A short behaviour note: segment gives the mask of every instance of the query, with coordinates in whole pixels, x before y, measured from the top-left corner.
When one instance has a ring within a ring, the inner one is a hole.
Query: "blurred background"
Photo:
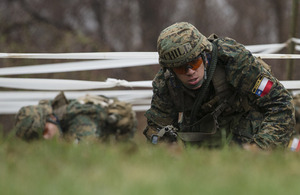
[[[50,53],[73,52],[117,52],[140,51],[156,51],[156,40],[161,30],[176,22],[185,21],[189,22],[196,26],[202,34],[208,36],[213,33],[221,37],[230,37],[245,45],[280,43],[286,42],[292,36],[300,39],[299,23],[300,13],[293,11],[294,0],[183,0],[80,0],[0,0],[0,53],[32,53],[41,52]],[[128,80],[128,81],[151,80],[159,69],[159,65],[141,67],[113,69],[114,70],[85,71],[66,73],[32,75],[36,78],[54,78],[102,81],[109,77]],[[288,75],[287,60],[266,60],[271,65],[274,75],[281,80],[293,79],[300,80],[299,68],[300,60],[294,60],[292,75]],[[48,63],[64,62],[65,60],[5,59],[0,59],[0,67],[21,66]],[[6,133],[13,127],[14,115],[0,115],[0,131]],[[139,132],[145,127],[145,119],[142,112],[137,113],[139,121]],[[290,53],[288,47],[278,53]],[[295,12],[298,20],[292,19]],[[30,75],[23,75],[17,77],[30,77]],[[13,90],[1,88],[0,90]]]

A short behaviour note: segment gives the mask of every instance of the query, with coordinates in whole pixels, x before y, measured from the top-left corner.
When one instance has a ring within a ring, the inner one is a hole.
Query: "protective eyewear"
[[[201,57],[198,57],[198,58],[186,64],[179,67],[176,67],[172,68],[175,73],[180,74],[187,74],[185,73],[189,70],[188,69],[196,70],[202,65],[203,61]]]

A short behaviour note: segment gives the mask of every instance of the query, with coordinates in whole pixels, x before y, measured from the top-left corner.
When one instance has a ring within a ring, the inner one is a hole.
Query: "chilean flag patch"
[[[262,97],[267,94],[268,94],[270,90],[273,85],[273,82],[268,79],[265,77],[261,75],[256,82],[254,88],[252,90],[253,93],[261,97]]]
[[[300,149],[300,143],[299,139],[295,138],[289,142],[288,148],[292,151],[299,151]]]

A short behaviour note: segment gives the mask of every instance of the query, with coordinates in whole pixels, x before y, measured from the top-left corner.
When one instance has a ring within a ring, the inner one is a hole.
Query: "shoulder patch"
[[[252,94],[253,93],[261,97],[262,97],[267,94],[268,94],[270,90],[273,85],[273,82],[271,81],[263,75],[260,75],[257,80],[252,90]]]

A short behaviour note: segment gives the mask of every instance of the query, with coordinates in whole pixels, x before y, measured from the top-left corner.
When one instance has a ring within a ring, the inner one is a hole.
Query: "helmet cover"
[[[159,62],[161,66],[167,68],[178,67],[197,58],[203,51],[212,51],[212,44],[208,41],[206,37],[199,32],[192,24],[185,22],[179,22],[181,23],[176,23],[168,27],[161,32],[158,38],[157,44],[157,48],[159,56]]]

